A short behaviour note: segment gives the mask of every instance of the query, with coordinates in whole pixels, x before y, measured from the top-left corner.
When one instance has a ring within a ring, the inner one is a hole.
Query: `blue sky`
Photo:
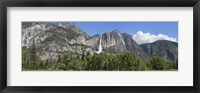
[[[117,29],[121,32],[123,33],[127,33],[133,36],[135,34],[139,31],[146,33],[155,34],[153,35],[163,34],[177,39],[178,41],[178,22],[74,22],[74,23],[89,35],[92,36],[96,34],[102,34],[106,32],[109,32],[115,29]]]

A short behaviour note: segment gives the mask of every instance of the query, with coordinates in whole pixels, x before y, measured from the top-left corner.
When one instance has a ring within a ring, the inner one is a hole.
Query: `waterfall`
[[[98,51],[95,52],[97,53],[101,53],[102,51],[102,47],[101,43],[102,37],[100,37],[99,48],[98,46]]]

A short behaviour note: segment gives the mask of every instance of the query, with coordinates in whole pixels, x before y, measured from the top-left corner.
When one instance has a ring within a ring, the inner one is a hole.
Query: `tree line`
[[[154,57],[148,61],[143,62],[145,61],[140,60],[140,58],[129,52],[127,52],[119,54],[107,54],[103,53],[99,54],[89,55],[81,54],[83,55],[73,56],[76,55],[71,52],[66,52],[61,55],[58,55],[58,59],[57,60],[53,62],[50,60],[43,60],[39,59],[36,55],[36,51],[35,47],[33,47],[28,49],[23,49],[22,54],[22,69],[25,70],[29,70],[54,71],[66,70],[67,71],[73,70],[74,71],[136,71],[155,70],[170,70],[177,69],[174,62],[168,60],[160,57]]]

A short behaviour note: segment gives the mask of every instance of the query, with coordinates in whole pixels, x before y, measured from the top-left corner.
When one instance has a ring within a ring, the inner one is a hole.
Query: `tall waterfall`
[[[98,46],[98,51],[95,52],[97,53],[101,53],[102,51],[102,47],[101,43],[102,37],[100,37],[99,48]]]

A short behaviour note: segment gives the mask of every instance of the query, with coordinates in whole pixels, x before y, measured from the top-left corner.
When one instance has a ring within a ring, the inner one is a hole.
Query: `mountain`
[[[178,43],[165,40],[159,40],[157,41],[156,41],[152,43],[148,43],[140,45],[140,46],[146,53],[147,54],[150,56],[157,56],[165,58],[174,62],[178,62]]]
[[[104,50],[104,51],[109,52],[114,52],[119,53],[127,51],[126,48],[124,40],[122,34],[117,30],[113,30],[112,32],[108,32],[103,34],[102,37],[102,46]]]
[[[125,44],[127,50],[132,52],[134,54],[141,58],[143,60],[148,60],[149,58],[149,57],[143,50],[136,42],[132,37],[132,36],[126,33],[121,34],[123,35],[123,37]]]
[[[109,53],[116,54],[126,52],[128,51],[134,54],[139,57],[143,60],[149,60],[149,58],[153,56],[157,56],[164,57],[175,62],[177,61],[178,57],[178,44],[174,42],[167,41],[161,40],[163,41],[158,41],[151,43],[146,44],[138,45],[132,37],[132,36],[126,33],[122,33],[118,30],[114,30],[110,32],[103,33],[102,35],[96,34],[98,35],[90,36],[88,35],[73,23],[69,23],[61,22],[57,23],[39,22],[22,22],[22,48],[24,51],[33,48],[33,44],[36,51],[36,55],[42,60],[46,60],[47,59],[53,62],[55,62],[58,58],[58,57],[63,55],[64,53],[69,52],[73,53],[76,56],[89,54],[92,55],[95,53],[100,53],[99,50],[101,46],[102,48],[102,53]]]
[[[95,43],[99,39],[92,38],[90,39],[88,35],[79,28],[74,25],[75,24],[69,23],[62,23],[54,24],[38,22],[23,22],[22,31],[22,46],[30,49],[34,41],[35,46],[37,51],[36,52],[38,57],[43,60],[47,59],[53,61],[58,59],[58,55],[60,55],[65,52],[69,51],[71,52],[75,52],[79,54],[83,54],[85,52],[92,52],[92,46],[88,46],[91,45],[95,45]],[[88,39],[88,41],[93,41],[94,43],[88,43],[86,39]]]

